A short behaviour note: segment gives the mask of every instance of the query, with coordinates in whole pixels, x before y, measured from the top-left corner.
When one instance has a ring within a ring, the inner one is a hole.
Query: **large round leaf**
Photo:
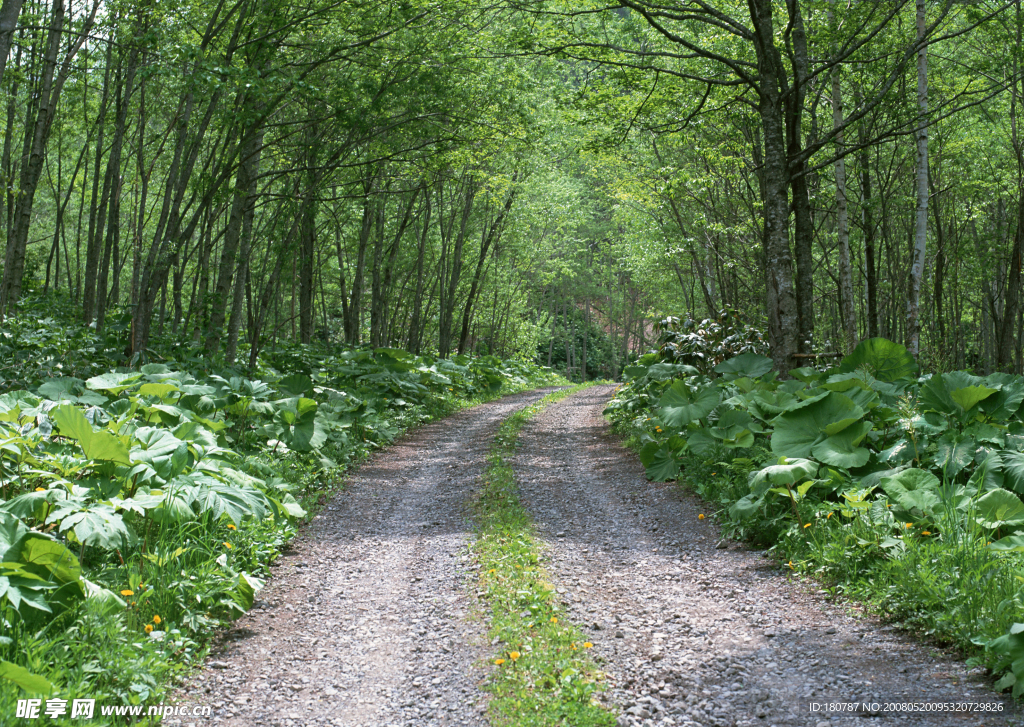
[[[849,469],[862,466],[867,463],[870,456],[870,451],[863,447],[858,446],[872,427],[871,421],[860,421],[819,442],[813,446],[811,452],[813,457],[825,464]]]
[[[830,391],[828,394],[798,408],[783,413],[775,422],[775,428],[771,441],[772,450],[777,454],[789,457],[810,457],[814,446],[828,437],[836,435],[864,417],[865,412],[845,395]]]
[[[749,351],[719,363],[713,370],[722,375],[726,380],[730,380],[742,377],[757,378],[766,374],[773,369],[773,361],[769,358]]]
[[[937,490],[941,485],[940,481],[930,472],[917,468],[908,468],[894,475],[882,478],[880,484],[881,488],[892,498],[896,500],[910,491],[923,490]]]
[[[665,392],[660,401],[659,417],[667,424],[672,427],[683,428],[692,421],[704,418],[720,403],[720,394],[718,389],[711,387],[704,387],[694,392],[681,381],[675,381]]]
[[[639,451],[639,457],[644,465],[647,477],[654,481],[665,481],[675,479],[678,475],[680,468],[678,460],[666,445],[656,442],[649,442]]]
[[[1015,494],[999,487],[987,493],[976,501],[975,505],[977,513],[976,521],[984,527],[995,530],[1007,526],[1011,527],[1024,525],[1024,502]]]
[[[778,464],[766,467],[755,474],[751,482],[751,491],[760,497],[771,485],[792,485],[803,480],[816,477],[819,465],[811,460],[798,458],[792,459],[783,457]]]
[[[839,368],[840,373],[848,373],[865,367],[875,378],[885,382],[892,382],[914,376],[918,369],[916,361],[904,346],[880,337],[862,340],[852,353],[843,359]]]

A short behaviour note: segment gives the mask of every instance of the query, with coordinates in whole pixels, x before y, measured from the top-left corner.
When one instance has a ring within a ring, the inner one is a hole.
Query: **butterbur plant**
[[[680,363],[675,351],[648,354],[626,371],[626,378],[605,413],[636,444],[649,479],[684,481],[721,508],[718,516],[726,531],[768,546],[795,570],[815,573],[828,583],[911,627],[967,649],[976,644],[988,647],[987,664],[1003,675],[996,687],[1020,690],[1024,635],[1018,623],[1024,547],[1024,377],[1000,373],[981,377],[962,371],[920,376],[916,362],[902,345],[878,338],[865,340],[835,367],[793,369],[785,382],[776,377],[769,359],[751,350],[699,369]],[[727,464],[741,461],[750,474],[744,482]]]

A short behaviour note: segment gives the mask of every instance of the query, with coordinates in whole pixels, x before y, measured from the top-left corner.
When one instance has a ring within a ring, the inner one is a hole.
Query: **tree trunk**
[[[351,283],[351,294],[344,321],[346,343],[352,346],[358,346],[360,341],[361,317],[360,313],[366,253],[374,221],[375,208],[377,203],[371,193],[373,182],[368,178],[364,183],[364,205],[358,245],[356,266]]]
[[[419,354],[419,349],[422,305],[425,273],[424,267],[426,246],[430,227],[431,209],[431,196],[428,190],[425,195],[422,225],[420,232],[416,268],[416,286],[413,300],[412,313],[409,329],[407,347],[412,353]]]
[[[39,92],[34,98],[35,121],[26,131],[26,141],[30,139],[27,162],[23,165],[19,179],[19,193],[15,213],[13,233],[8,241],[0,300],[0,317],[20,298],[26,251],[34,198],[43,167],[45,149],[62,89],[72,69],[70,65],[90,30],[99,4],[94,5],[91,15],[85,20],[79,37],[70,43],[58,73],[57,61],[66,12],[63,0],[53,0],[51,19],[46,38],[46,47],[39,82]]]
[[[859,124],[859,140],[862,147],[859,155],[860,177],[860,197],[861,219],[863,231],[866,299],[867,338],[879,337],[877,290],[877,264],[875,258],[875,227],[872,209],[873,207],[870,168],[870,156],[868,148],[867,129],[865,124]],[[859,106],[861,98],[858,90],[855,97],[855,101]]]
[[[317,210],[315,180],[311,171],[307,176],[306,202],[302,217],[300,232],[300,264],[299,287],[300,311],[300,341],[304,344],[312,343],[314,318],[313,311],[313,297],[316,219]]]
[[[799,352],[812,353],[814,344],[814,260],[813,256],[814,220],[811,206],[807,165],[803,156],[802,124],[805,99],[809,82],[809,69],[803,20],[798,0],[786,0],[789,23],[785,34],[789,36],[789,56],[792,68],[792,88],[787,88],[780,58],[775,66],[778,70],[774,85],[782,91],[785,120],[788,169],[794,216],[794,232],[796,275],[795,285],[798,333],[796,345]]]
[[[846,354],[851,352],[857,344],[857,328],[854,301],[853,279],[850,250],[845,158],[840,156],[835,163],[837,238],[839,257],[839,278],[840,312],[843,324]],[[833,120],[835,128],[841,128],[844,122],[840,73],[838,65],[832,76],[832,100]],[[845,137],[841,131],[836,134],[836,145],[841,151]]]
[[[470,215],[472,210],[476,192],[474,180],[470,177],[466,182],[463,203],[463,207],[458,230],[451,251],[451,264],[449,273],[444,281],[444,295],[442,299],[439,314],[438,350],[440,358],[447,358],[451,351],[452,345],[452,326],[462,268],[462,256]]]
[[[920,349],[920,320],[919,309],[925,262],[928,207],[928,97],[926,25],[926,0],[916,0],[917,30],[920,47],[917,58],[917,86],[918,120],[915,134],[917,147],[917,197],[913,254],[910,272],[906,310],[906,342],[908,351],[916,357]]]
[[[797,352],[798,315],[792,273],[792,258],[789,245],[789,185],[782,96],[780,89],[781,59],[773,41],[772,0],[750,0],[749,7],[755,29],[755,46],[760,75],[759,102],[758,107],[764,139],[764,173],[765,196],[764,200],[767,307],[772,357],[775,368],[784,376],[793,364],[792,355]]]
[[[0,82],[3,77],[7,60],[23,2],[22,0],[4,0],[0,8]]]
[[[509,191],[504,205],[496,218],[489,227],[485,227],[481,245],[480,253],[463,313],[461,329],[458,346],[458,354],[464,354],[468,343],[470,323],[473,309],[478,293],[488,252],[492,244],[500,237],[504,227],[504,222],[514,202],[516,191],[513,186]],[[518,177],[518,171],[513,175],[512,184],[514,185]]]
[[[233,285],[236,268],[241,271],[244,263],[239,259],[239,248],[246,215],[251,213],[262,152],[264,133],[244,134],[229,218],[225,230],[217,278],[212,301],[209,326],[206,333],[205,347],[208,354],[215,354],[219,348],[223,334],[222,328],[227,317],[228,303],[235,305],[238,285]]]

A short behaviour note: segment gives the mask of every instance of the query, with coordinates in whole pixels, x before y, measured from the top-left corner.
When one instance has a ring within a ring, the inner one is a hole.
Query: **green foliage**
[[[1020,580],[1024,567],[1024,481],[1024,419],[1020,414],[1024,378],[1005,374],[978,377],[962,371],[915,378],[916,368],[900,346],[876,339],[864,343],[835,370],[794,370],[795,380],[779,382],[758,357],[747,354],[720,363],[717,379],[688,370],[666,370],[652,357],[640,360],[605,411],[617,427],[633,435],[650,479],[683,479],[719,505],[727,532],[768,545],[794,569],[809,571],[914,626],[967,646],[973,643],[988,647],[987,664],[1010,671],[999,687],[1017,686],[1023,677],[1016,634],[1006,634],[1020,600]]]
[[[745,353],[764,354],[768,349],[762,332],[753,326],[745,315],[733,308],[724,308],[716,317],[705,319],[699,322],[674,316],[667,317],[655,323],[655,330],[658,334],[659,353],[663,360],[687,364],[695,367],[703,373],[709,373],[726,360]],[[755,366],[759,371],[762,366],[761,359],[745,359],[744,363],[756,360]]]
[[[842,360],[838,370],[842,373],[848,373],[858,370],[866,370],[876,379],[890,383],[916,375],[918,366],[912,355],[901,345],[883,338],[876,337],[862,340],[852,352]]]
[[[133,370],[89,366],[88,376],[42,375],[0,395],[0,632],[16,631],[25,649],[1,654],[0,707],[19,690],[50,684],[57,695],[82,684],[138,702],[159,693],[164,679],[200,653],[199,645],[219,626],[249,610],[273,559],[295,531],[295,522],[323,504],[344,468],[414,425],[501,392],[558,380],[535,365],[467,355],[441,360],[392,349],[334,351],[295,348],[260,366],[258,379],[229,369],[213,372],[169,359]],[[54,655],[73,652],[76,666],[60,669]],[[87,633],[98,640],[88,647],[66,641]],[[136,662],[140,671],[131,678],[113,672]],[[8,318],[17,331],[20,319]]]

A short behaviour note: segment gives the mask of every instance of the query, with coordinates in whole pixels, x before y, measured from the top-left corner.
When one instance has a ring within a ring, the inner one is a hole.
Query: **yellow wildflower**
[[[553,624],[557,624],[558,620],[556,617],[552,617],[550,620]]]
[[[827,520],[835,513],[833,512],[829,512],[826,517],[826,521]]]
[[[159,615],[155,615],[153,619],[153,622],[158,625],[163,621]]]
[[[804,525],[804,529],[811,527],[811,523],[808,523]]]
[[[509,653],[509,657],[513,662],[517,661],[520,656],[521,656],[520,652],[516,651],[512,651],[510,652]]]
[[[583,647],[587,649],[591,648],[593,647],[593,643],[589,642],[584,642]]]
[[[233,524],[228,524],[227,527],[228,529],[233,530],[237,530],[237,527]]]
[[[912,523],[905,523],[905,528],[910,528],[912,527]]]
[[[499,666],[505,663],[506,659],[500,658],[494,661],[495,664]]]
[[[121,596],[133,596],[135,592],[129,589],[125,589],[120,591]]]
[[[145,632],[147,633],[151,633],[154,629],[153,625],[149,624],[147,624],[144,628]]]
[[[924,536],[930,536],[932,533],[929,531],[922,531],[921,535]]]
[[[705,519],[705,515],[703,514],[699,514],[698,517],[699,520],[701,520]]]
[[[223,545],[229,549],[233,549],[233,545],[232,544],[228,542],[224,542]]]
[[[46,491],[46,488],[40,487],[35,488],[36,493],[37,492],[41,492]]]

